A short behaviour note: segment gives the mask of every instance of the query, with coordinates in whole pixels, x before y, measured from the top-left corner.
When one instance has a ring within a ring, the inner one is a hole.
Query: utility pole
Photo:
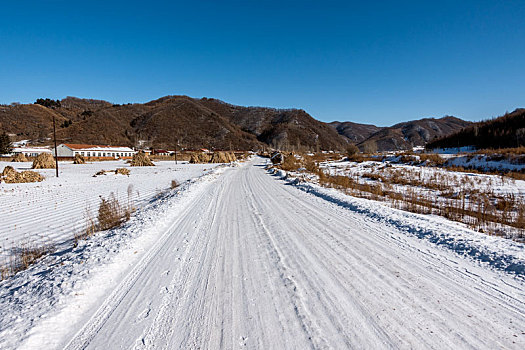
[[[177,140],[177,141],[175,145],[175,160],[176,164],[178,164],[177,159],[177,153],[178,139]]]
[[[58,157],[57,150],[56,131],[55,121],[55,117],[53,114],[53,134],[54,138],[55,154],[56,172],[56,176],[58,179],[59,175]]]

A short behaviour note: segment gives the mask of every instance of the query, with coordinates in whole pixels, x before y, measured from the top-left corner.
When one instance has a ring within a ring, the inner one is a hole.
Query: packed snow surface
[[[356,205],[344,205],[315,187],[305,188],[264,171],[264,160],[257,159],[242,166],[217,168],[210,174],[192,181],[144,206],[124,227],[97,235],[83,245],[62,253],[50,256],[28,270],[0,283],[0,348],[131,349],[199,349],[418,348],[498,348],[521,349],[525,348],[525,282],[522,275],[510,273],[415,234],[407,228],[420,226],[422,216],[396,211],[396,220],[383,220],[386,207],[368,200],[368,213]],[[469,233],[464,226],[448,222],[440,230]],[[503,240],[495,238],[486,248],[501,249]],[[434,222],[426,229],[434,231],[440,222]],[[520,255],[511,249],[509,253],[519,260]]]

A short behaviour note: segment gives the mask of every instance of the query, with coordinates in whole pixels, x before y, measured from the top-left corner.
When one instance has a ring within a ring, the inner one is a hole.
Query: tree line
[[[513,112],[494,119],[476,123],[453,134],[430,142],[426,146],[427,149],[443,148],[450,148],[472,146],[478,149],[486,149],[511,148],[525,146],[525,109],[518,109]]]

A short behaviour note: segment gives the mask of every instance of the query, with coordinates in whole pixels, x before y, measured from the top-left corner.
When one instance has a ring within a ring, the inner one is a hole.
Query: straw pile
[[[191,156],[191,157],[189,162],[193,164],[202,163],[206,163],[210,162],[210,156],[204,153],[193,153]]]
[[[1,177],[5,177],[10,176],[13,174],[17,173],[15,169],[14,168],[10,166],[6,166],[3,170],[1,174],[0,175]]]
[[[14,168],[10,166],[6,166],[0,175],[0,180],[9,183],[21,183],[40,182],[44,180],[44,177],[38,173],[33,171],[29,171],[17,172]]]
[[[55,161],[52,155],[48,153],[41,153],[41,154],[37,156],[33,163],[32,168],[35,169],[46,169],[50,168],[52,169],[56,168]]]
[[[233,152],[229,152],[228,154],[227,152],[228,159],[229,157],[229,162],[235,162],[237,159],[234,153]]]
[[[126,168],[118,168],[115,170],[115,174],[128,175],[129,177],[130,173],[130,170]]]
[[[232,162],[236,160],[235,156],[230,152],[231,153],[221,152],[214,152],[214,153],[210,162],[211,163],[228,163]]]
[[[144,152],[137,152],[133,157],[130,163],[130,166],[156,166]]]
[[[85,159],[82,155],[78,154],[75,154],[75,158],[74,159],[73,164],[84,164],[86,163]]]
[[[13,158],[12,162],[27,162],[28,160],[24,154],[22,153],[17,153]]]

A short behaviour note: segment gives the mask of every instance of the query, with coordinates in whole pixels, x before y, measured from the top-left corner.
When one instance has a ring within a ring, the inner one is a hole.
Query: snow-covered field
[[[321,165],[324,168],[332,175],[341,175],[353,177],[359,176],[360,177],[367,173],[374,173],[379,174],[385,171],[399,170],[408,171],[414,173],[416,179],[428,180],[436,177],[447,178],[451,183],[452,187],[453,183],[462,184],[468,182],[472,183],[472,186],[479,190],[493,191],[497,195],[507,194],[512,193],[518,196],[525,198],[525,181],[496,175],[491,175],[480,173],[472,173],[455,171],[436,167],[417,166],[402,164],[388,163],[388,169],[386,163],[377,161],[354,162],[348,161],[339,161],[337,162],[328,162]],[[407,189],[400,186],[400,190]]]
[[[216,168],[211,173],[160,196],[146,205],[123,227],[99,233],[72,249],[45,257],[41,262],[0,283],[0,348],[38,349],[42,348],[91,349],[113,348],[156,349],[235,349],[378,348],[523,349],[525,345],[525,277],[523,245],[512,241],[475,232],[463,225],[438,217],[415,214],[393,209],[379,202],[347,196],[339,191],[270,175],[264,168],[266,160],[257,158],[241,166]]]
[[[389,202],[392,206],[415,212],[439,215],[467,224],[480,231],[525,242],[525,181],[515,179],[507,176],[450,170],[450,169],[432,166],[400,164],[387,159],[382,161],[366,161],[362,162],[342,161],[333,161],[323,162],[319,166],[326,175],[345,177],[351,179],[350,189],[354,195]],[[317,182],[317,174],[295,172],[295,176],[301,176],[310,181]]]
[[[0,260],[11,253],[12,248],[26,243],[59,245],[70,240],[85,227],[87,213],[96,218],[101,196],[107,198],[112,191],[124,205],[130,204],[136,208],[142,207],[158,195],[170,188],[172,179],[181,183],[210,171],[217,164],[183,164],[167,161],[156,162],[156,167],[131,167],[124,161],[108,161],[76,165],[71,162],[61,162],[59,178],[55,178],[55,169],[37,170],[46,177],[43,182],[35,183],[12,184],[0,183],[0,216],[2,220],[0,227]],[[130,176],[110,174],[93,177],[100,170],[114,170],[118,168],[127,168],[131,170]],[[9,165],[20,171],[31,169],[31,163],[27,162],[20,163],[0,162],[0,170]]]

